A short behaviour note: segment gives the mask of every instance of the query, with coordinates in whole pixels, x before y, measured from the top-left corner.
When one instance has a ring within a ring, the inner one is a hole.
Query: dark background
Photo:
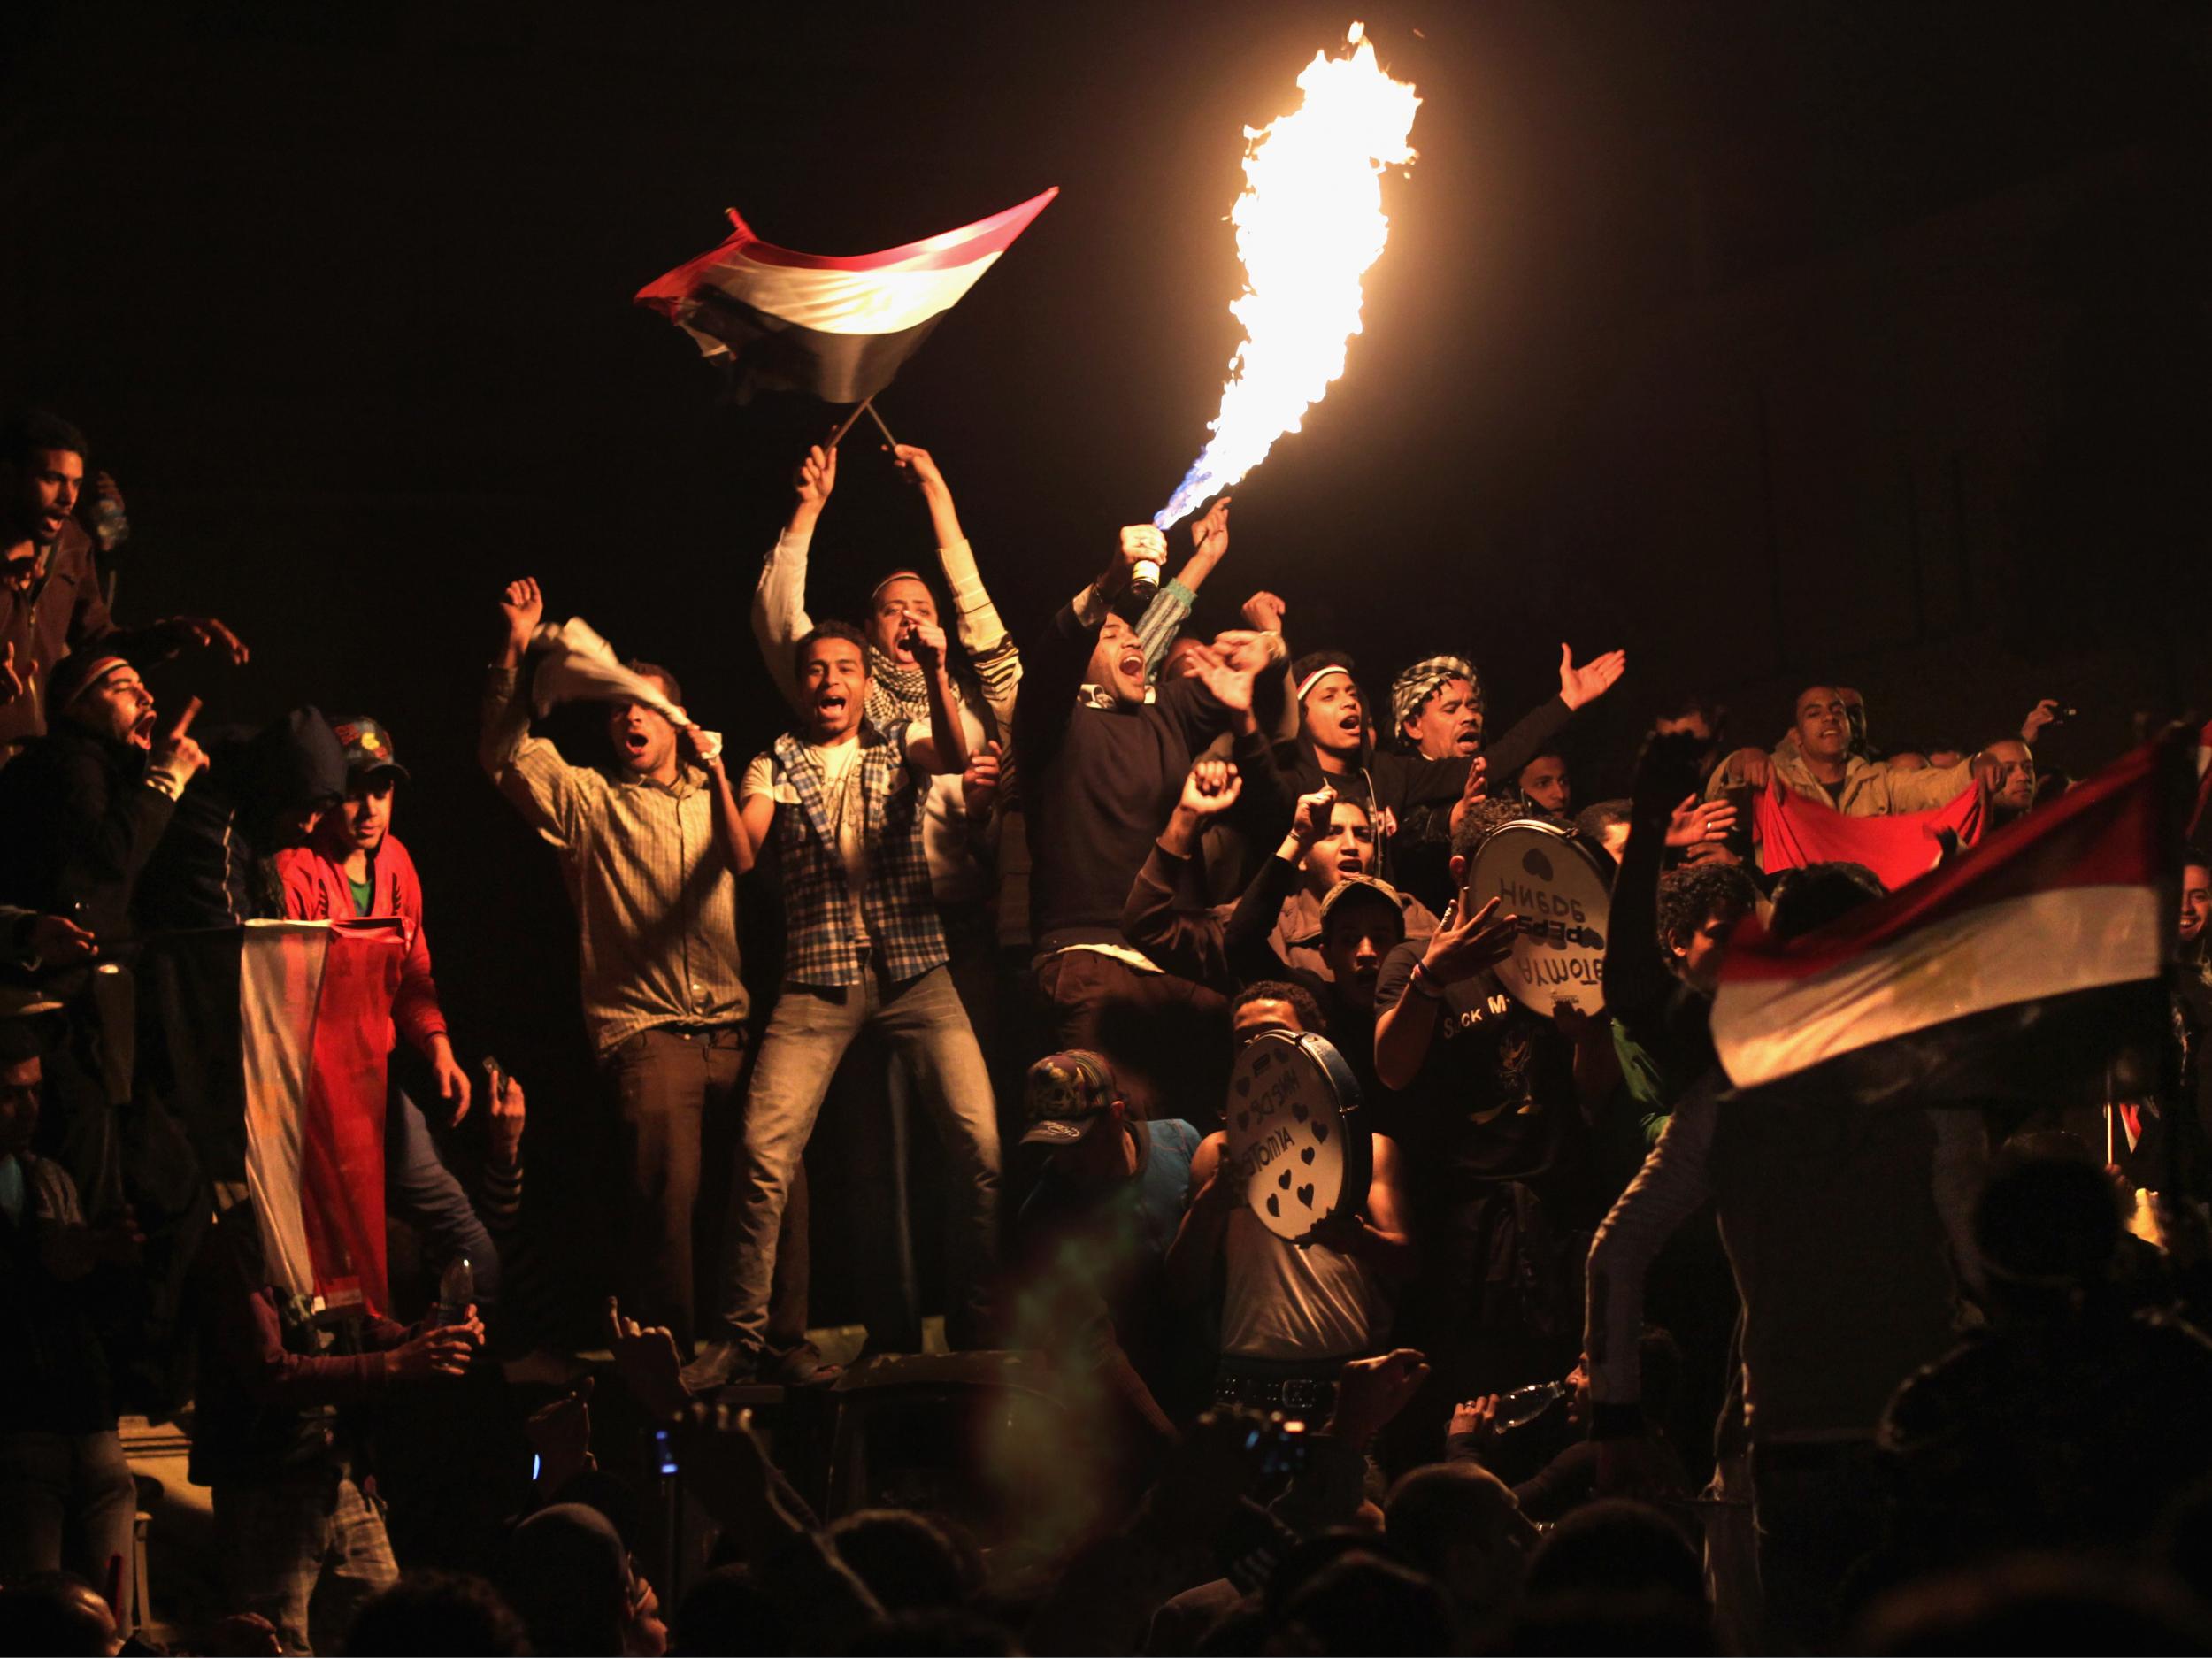
[[[586,1115],[566,912],[550,863],[472,767],[474,695],[499,584],[526,571],[623,648],[674,666],[701,716],[757,748],[776,720],[745,615],[795,453],[826,412],[781,400],[728,407],[687,342],[628,296],[722,237],[733,204],[768,238],[814,252],[862,252],[962,225],[1056,183],[1063,196],[943,325],[881,403],[895,431],[940,456],[1002,611],[1022,633],[1097,567],[1118,525],[1149,517],[1201,444],[1231,349],[1240,131],[1293,107],[1296,71],[1363,15],[1387,66],[1422,92],[1416,167],[1385,188],[1394,227],[1344,380],[1239,492],[1233,550],[1201,608],[1215,622],[1258,585],[1283,594],[1294,646],[1348,645],[1373,694],[1414,654],[1471,651],[1502,718],[1549,694],[1558,643],[1630,650],[1630,678],[1575,728],[1583,799],[1608,792],[1654,703],[1688,687],[1723,695],[1747,740],[1771,739],[1809,679],[1863,687],[1878,743],[1982,741],[2047,694],[2081,707],[2045,757],[2084,771],[2128,740],[2134,717],[2212,701],[2203,652],[2208,257],[2205,125],[2212,21],[2195,5],[1465,3],[856,9],[526,3],[136,6],[79,0],[12,25],[0,116],[0,391],[76,419],[127,490],[135,536],[119,564],[123,615],[211,611],[254,647],[243,673],[179,664],[156,685],[242,720],[304,700],[385,718],[415,774],[399,819],[423,869],[445,996],[463,1045],[545,1073],[539,1144],[573,1154]],[[853,608],[881,568],[928,556],[926,518],[868,443],[851,448],[815,554],[817,614]],[[556,1188],[588,1198],[590,1164],[557,1155]]]

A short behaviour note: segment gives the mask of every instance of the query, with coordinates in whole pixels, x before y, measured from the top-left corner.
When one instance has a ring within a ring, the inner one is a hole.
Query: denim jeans
[[[425,1115],[396,1082],[388,1094],[386,1119],[386,1192],[389,1209],[415,1227],[424,1236],[428,1257],[441,1268],[457,1256],[466,1256],[471,1262],[479,1310],[488,1317],[497,1301],[501,1268],[495,1247],[460,1183],[441,1160]]]
[[[935,1118],[954,1186],[951,1222],[956,1329],[981,1324],[994,1264],[1000,1160],[995,1104],[987,1069],[949,972],[941,966],[905,982],[887,981],[872,969],[858,986],[819,987],[785,984],[758,1051],[746,1105],[743,1144],[734,1181],[736,1212],[723,1254],[723,1316],[726,1333],[755,1353],[766,1348],[770,1288],[776,1271],[778,1234],[794,1179],[838,1063],[864,1028],[879,1033],[894,1059],[911,1065],[924,1103]]]
[[[231,1612],[259,1614],[275,1626],[286,1653],[340,1652],[361,1606],[399,1578],[379,1501],[364,1493],[350,1475],[327,1464],[288,1470],[265,1481],[223,1481],[212,1487],[215,1535]]]
[[[21,1431],[0,1432],[0,1583],[65,1569],[76,1571],[104,1595],[110,1582],[110,1560],[120,1555],[127,1575],[132,1552],[137,1491],[115,1430],[74,1434]]]

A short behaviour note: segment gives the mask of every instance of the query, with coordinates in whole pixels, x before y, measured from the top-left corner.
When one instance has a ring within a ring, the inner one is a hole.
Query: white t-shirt
[[[830,748],[803,745],[823,774],[822,796],[825,816],[832,827],[847,875],[853,941],[864,946],[871,941],[863,906],[869,872],[865,830],[865,810],[860,762],[863,748],[857,737]],[[780,806],[802,804],[795,786],[786,778],[779,777],[773,751],[759,754],[749,764],[738,791],[741,803],[755,796],[767,795]]]

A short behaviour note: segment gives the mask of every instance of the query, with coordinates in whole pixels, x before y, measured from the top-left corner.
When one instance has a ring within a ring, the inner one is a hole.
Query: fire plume
[[[1298,78],[1302,104],[1260,130],[1247,127],[1246,187],[1231,212],[1246,286],[1230,309],[1244,330],[1208,443],[1154,523],[1165,530],[1223,488],[1234,485],[1265,457],[1276,438],[1293,431],[1344,370],[1349,338],[1361,331],[1362,280],[1386,246],[1389,226],[1381,206],[1380,174],[1414,160],[1408,137],[1420,101],[1411,85],[1390,79],[1356,22],[1342,56],[1318,53]]]

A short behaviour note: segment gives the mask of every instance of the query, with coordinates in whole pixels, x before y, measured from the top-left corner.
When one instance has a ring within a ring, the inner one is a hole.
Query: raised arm
[[[1463,886],[1412,968],[1406,985],[1396,989],[1395,1001],[1379,1016],[1376,1030],[1375,1064],[1378,1079],[1392,1090],[1410,1087],[1425,1061],[1441,1015],[1445,987],[1477,975],[1509,955],[1519,918],[1500,914],[1500,901],[1494,898],[1478,908],[1471,906]],[[1380,1009],[1390,991],[1379,982],[1376,1002]]]
[[[946,636],[941,627],[910,618],[903,641],[925,673],[931,735],[912,748],[912,758],[927,772],[937,774],[962,774],[968,769],[969,754],[965,725],[956,713],[946,657]]]
[[[1157,557],[1163,543],[1159,533],[1149,526],[1133,526],[1122,529],[1115,553],[1100,576],[1060,610],[1025,653],[1026,686],[1017,710],[1014,728],[1018,764],[1033,777],[1049,766],[1064,737],[1094,649],[1113,599],[1124,590],[1139,559]]]
[[[804,601],[810,546],[818,518],[836,482],[837,450],[818,445],[810,449],[794,480],[795,501],[789,518],[764,564],[752,603],[752,622],[756,639],[772,678],[794,710],[801,710],[801,697],[793,659],[794,648],[813,627]]]
[[[1560,694],[1525,716],[1495,742],[1484,745],[1490,776],[1500,780],[1502,787],[1511,787],[1522,769],[1551,742],[1576,710],[1603,695],[1620,679],[1625,669],[1625,652],[1619,650],[1606,653],[1580,666],[1574,663],[1570,647],[1563,642],[1559,669]]]
[[[1155,676],[1194,606],[1196,594],[1228,548],[1228,512],[1231,499],[1225,495],[1192,527],[1194,551],[1174,579],[1161,586],[1135,629],[1145,651],[1148,680]]]
[[[1235,804],[1243,787],[1236,769],[1226,762],[1202,759],[1194,764],[1165,828],[1133,881],[1121,916],[1123,935],[1164,969],[1202,984],[1221,987],[1228,979],[1223,926],[1211,910],[1186,908],[1179,901],[1184,870],[1198,848],[1204,824]]]
[[[960,526],[949,486],[928,451],[910,445],[899,445],[893,450],[897,464],[919,488],[931,518],[940,565],[953,606],[956,635],[974,670],[1002,745],[1010,747],[1012,721],[1022,671],[1021,657],[983,583],[974,553]]]
[[[543,614],[542,595],[535,579],[526,577],[507,584],[499,605],[507,634],[501,652],[488,672],[480,717],[480,762],[493,781],[546,839],[565,849],[573,845],[583,787],[577,774],[550,741],[531,735],[529,705],[520,690],[521,669],[529,643]]]
[[[756,841],[749,831],[726,769],[722,743],[718,738],[710,740],[698,727],[686,728],[683,734],[698,756],[709,776],[714,829],[733,876],[741,877],[752,869],[756,855]]]
[[[1614,880],[1603,972],[1604,1004],[1637,1035],[1643,1015],[1663,999],[1672,982],[1658,937],[1657,898],[1667,834],[1678,790],[1686,786],[1694,801],[1694,754],[1699,740],[1687,733],[1649,736],[1639,756],[1633,781],[1630,836]],[[1732,811],[1724,803],[1716,803],[1721,812]]]

